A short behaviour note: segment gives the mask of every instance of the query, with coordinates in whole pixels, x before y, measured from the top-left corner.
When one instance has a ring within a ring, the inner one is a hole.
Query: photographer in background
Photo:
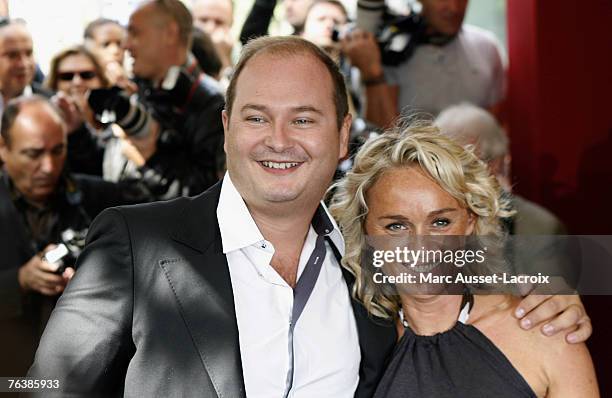
[[[180,0],[150,0],[141,4],[130,17],[125,47],[134,59],[133,70],[139,90],[133,96],[117,87],[92,90],[87,101],[101,123],[117,123],[126,133],[130,142],[140,153],[144,162],[132,175],[125,178],[145,185],[153,200],[161,200],[200,193],[217,181],[217,165],[222,154],[223,130],[220,116],[224,101],[216,82],[211,77],[203,75],[194,58],[189,52],[192,39],[192,16]],[[83,148],[91,146],[85,144],[90,137],[80,136],[84,140]]]
[[[27,97],[19,97],[9,101],[3,113],[0,133],[0,158],[5,165],[0,174],[0,249],[2,253],[0,264],[0,331],[0,376],[23,376],[31,362],[41,334],[56,301],[74,272],[70,267],[62,272],[64,266],[73,266],[74,258],[84,243],[84,237],[92,219],[104,208],[122,204],[120,191],[115,185],[90,177],[71,175],[64,171],[67,143],[67,127],[58,108],[43,97],[35,95]],[[42,256],[63,242],[70,251],[62,263],[48,263]]]
[[[435,115],[448,106],[465,101],[487,109],[498,115],[504,97],[505,73],[499,44],[492,33],[479,28],[463,24],[468,0],[421,0],[422,8],[421,13],[393,19],[384,18],[384,0],[360,0],[358,4],[358,26],[362,28],[352,32],[343,39],[343,50],[360,70],[366,89],[368,119],[382,127],[389,125],[402,111],[423,111]]]
[[[324,50],[331,58],[338,62],[340,58],[340,45],[337,39],[338,29],[342,29],[347,24],[348,20],[347,12],[343,4],[337,0],[315,0],[310,7],[307,12],[303,30],[300,35],[303,38],[314,43]]]

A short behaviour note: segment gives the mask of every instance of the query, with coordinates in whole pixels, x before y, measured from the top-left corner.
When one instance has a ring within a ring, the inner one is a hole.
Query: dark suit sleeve
[[[77,265],[78,270],[58,302],[43,335],[32,366],[28,375],[38,379],[59,379],[60,391],[56,396],[110,396],[121,395],[128,363],[135,350],[131,337],[131,329],[133,306],[133,267],[129,228],[125,219],[119,209],[109,209],[102,213],[93,223],[88,236],[88,245],[79,258]],[[53,396],[47,390],[44,396]]]

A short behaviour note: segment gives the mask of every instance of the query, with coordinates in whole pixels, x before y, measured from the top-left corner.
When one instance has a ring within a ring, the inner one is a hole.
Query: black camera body
[[[403,15],[399,16],[385,11],[382,24],[376,33],[376,38],[381,52],[382,64],[390,66],[396,66],[410,58],[418,45],[426,42],[426,32],[427,26],[425,20],[420,14],[413,12],[407,16]],[[332,41],[337,42],[341,39],[343,35],[355,28],[355,24],[347,24],[340,27],[334,26],[331,37]]]
[[[57,264],[57,268],[54,273],[61,275],[67,267],[73,267],[78,256],[84,248],[88,229],[85,229],[76,231],[71,228],[68,228],[61,233],[61,242],[58,243],[56,248],[50,250],[44,254],[43,259],[44,260],[52,264]]]
[[[413,54],[417,46],[425,42],[427,25],[423,17],[419,14],[413,12],[406,16],[398,16],[386,12],[383,18],[383,23],[376,36],[381,51],[382,61],[383,65],[394,66],[398,65],[409,59]]]

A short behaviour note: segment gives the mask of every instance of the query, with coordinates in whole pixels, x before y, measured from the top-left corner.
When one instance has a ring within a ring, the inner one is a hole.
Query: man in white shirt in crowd
[[[366,87],[367,103],[367,119],[380,126],[387,126],[401,113],[425,112],[434,116],[449,106],[462,102],[468,102],[497,113],[504,98],[505,82],[505,72],[501,46],[492,33],[463,23],[469,0],[420,0],[425,28],[424,34],[411,56],[396,66],[383,66],[379,49],[373,34],[363,30],[356,30],[343,39],[343,51],[350,59],[353,65],[359,68]],[[361,0],[358,11],[362,25],[373,27],[378,22],[384,1],[374,0]],[[362,3],[368,3],[368,8],[363,8]],[[378,8],[371,6],[380,3]]]

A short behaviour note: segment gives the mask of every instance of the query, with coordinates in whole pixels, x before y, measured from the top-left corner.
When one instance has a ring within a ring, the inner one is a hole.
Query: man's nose
[[[274,123],[271,130],[269,135],[266,138],[265,144],[276,152],[281,152],[292,146],[291,139],[288,132],[286,127],[281,123]]]
[[[204,31],[210,35],[217,29],[217,25],[214,20],[208,20],[204,22],[202,26]]]
[[[52,156],[49,154],[45,154],[41,157],[40,162],[40,168],[39,166],[40,171],[46,174],[50,174],[54,168]]]
[[[23,53],[17,57],[17,63],[19,67],[24,67],[28,65],[29,61],[29,57],[27,54]]]

